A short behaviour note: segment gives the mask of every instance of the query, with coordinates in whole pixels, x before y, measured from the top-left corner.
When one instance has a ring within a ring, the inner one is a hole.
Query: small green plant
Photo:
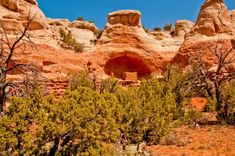
[[[150,29],[146,28],[143,26],[143,28],[147,34],[148,33],[150,32]]]
[[[71,31],[66,32],[64,29],[60,29],[59,31],[62,43],[61,44],[62,47],[65,48],[71,49],[75,51],[76,52],[82,52],[84,50],[84,46],[76,41],[76,40],[73,36]]]
[[[197,121],[197,118],[198,120],[201,116],[202,118],[202,113],[194,110],[187,110],[189,111],[185,113],[184,119],[184,123],[193,123]]]
[[[100,31],[95,32],[96,38],[99,39],[100,39],[101,35],[103,34],[103,30],[98,30]]]
[[[84,18],[81,16],[80,16],[75,19],[79,21],[84,21]]]
[[[157,31],[161,31],[161,28],[160,27],[156,27],[152,30]]]
[[[96,37],[95,39],[90,40],[91,43],[95,45],[96,45],[97,42],[100,38],[103,33],[103,30],[98,30],[100,31],[95,31],[94,34]]]
[[[172,29],[172,24],[171,23],[167,23],[164,27],[164,31],[168,31],[171,32],[173,28]]]
[[[158,144],[161,139],[168,134],[174,121],[178,119],[183,113],[183,100],[182,96],[184,77],[179,69],[171,68],[167,71],[166,77],[160,81],[155,77],[151,77],[147,80],[143,80],[139,87],[127,87],[123,88],[116,85],[117,80],[113,79],[107,79],[102,81],[102,85],[100,90],[94,87],[95,85],[94,81],[96,77],[86,71],[77,74],[73,73],[68,76],[70,80],[68,89],[64,93],[63,97],[59,98],[52,96],[45,96],[42,91],[36,90],[26,98],[16,98],[12,99],[11,104],[5,116],[0,119],[0,155],[101,155],[123,155],[119,151],[123,151],[125,155],[127,147],[134,146],[138,152],[143,142],[149,145]],[[170,137],[165,141],[169,144],[174,144],[175,137]],[[179,146],[185,146],[188,142],[179,141],[175,143]],[[118,152],[116,149],[117,145],[121,148]],[[190,114],[188,116],[195,116]]]

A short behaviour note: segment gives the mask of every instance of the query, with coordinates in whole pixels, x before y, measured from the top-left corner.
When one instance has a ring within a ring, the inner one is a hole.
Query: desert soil
[[[172,138],[174,143],[173,145],[160,145],[148,147],[148,150],[151,150],[151,153],[155,156],[235,156],[235,126],[210,125],[205,125],[207,126],[185,126],[177,128],[174,128],[171,134],[173,134]]]

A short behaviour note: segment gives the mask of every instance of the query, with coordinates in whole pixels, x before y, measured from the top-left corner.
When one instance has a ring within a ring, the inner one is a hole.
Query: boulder
[[[193,35],[198,33],[198,34],[202,35],[211,36],[224,33],[232,35],[233,31],[232,30],[232,26],[229,12],[225,4],[224,5],[224,0],[206,0],[206,1],[201,8],[200,12],[199,14],[195,25],[190,33],[191,34]]]
[[[190,106],[197,111],[202,112],[205,110],[207,103],[208,105],[208,100],[206,98],[198,97],[193,97],[195,98],[191,98],[191,101]]]
[[[87,21],[83,21],[75,20],[77,21],[73,21],[73,22],[69,24],[69,28],[73,28],[84,29],[91,30],[93,32],[97,32],[98,30],[98,28],[92,23]]]
[[[178,20],[177,22],[176,20],[175,27],[175,35],[180,37],[184,37],[186,33],[187,35],[188,31],[189,33],[191,29],[194,25],[195,24],[191,21],[187,20]]]
[[[47,18],[47,21],[49,25],[54,26],[60,26],[67,27],[70,23],[71,22],[67,19],[55,19]]]
[[[119,24],[121,24],[131,26],[139,26],[140,28],[141,24],[141,20],[140,16],[141,18],[141,13],[139,11],[131,10],[122,10],[114,12],[113,12],[109,14],[108,15],[108,23],[112,25]]]
[[[186,34],[184,42],[180,47],[179,51],[173,59],[172,63],[180,64],[184,66],[188,65],[190,57],[196,55],[203,54],[204,59],[211,64],[215,64],[216,59],[214,53],[217,43],[224,44],[220,50],[221,51],[227,51],[231,49],[231,39],[234,39],[233,29],[229,12],[223,1],[224,0],[206,0],[202,7],[195,24],[189,33]]]

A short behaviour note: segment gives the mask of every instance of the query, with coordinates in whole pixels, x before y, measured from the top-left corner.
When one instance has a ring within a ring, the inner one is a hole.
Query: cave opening
[[[140,80],[147,77],[151,74],[151,70],[150,69],[142,59],[136,57],[130,56],[121,56],[108,60],[104,68],[105,73],[108,75],[113,76],[120,79],[126,80],[125,76],[126,74],[127,73],[131,73],[128,75],[132,75],[136,74],[137,79]]]

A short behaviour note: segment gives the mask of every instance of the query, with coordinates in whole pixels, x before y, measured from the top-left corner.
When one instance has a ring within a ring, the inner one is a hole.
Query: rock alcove
[[[141,59],[140,58],[131,56],[124,55],[122,56],[116,57],[111,59],[107,61],[105,65],[104,70],[107,75],[114,76],[114,77],[126,80],[130,79],[128,78],[126,77],[132,77],[131,80],[136,79],[132,76],[136,74],[136,78],[139,80],[143,78],[148,77],[151,73],[151,71],[145,62]]]

